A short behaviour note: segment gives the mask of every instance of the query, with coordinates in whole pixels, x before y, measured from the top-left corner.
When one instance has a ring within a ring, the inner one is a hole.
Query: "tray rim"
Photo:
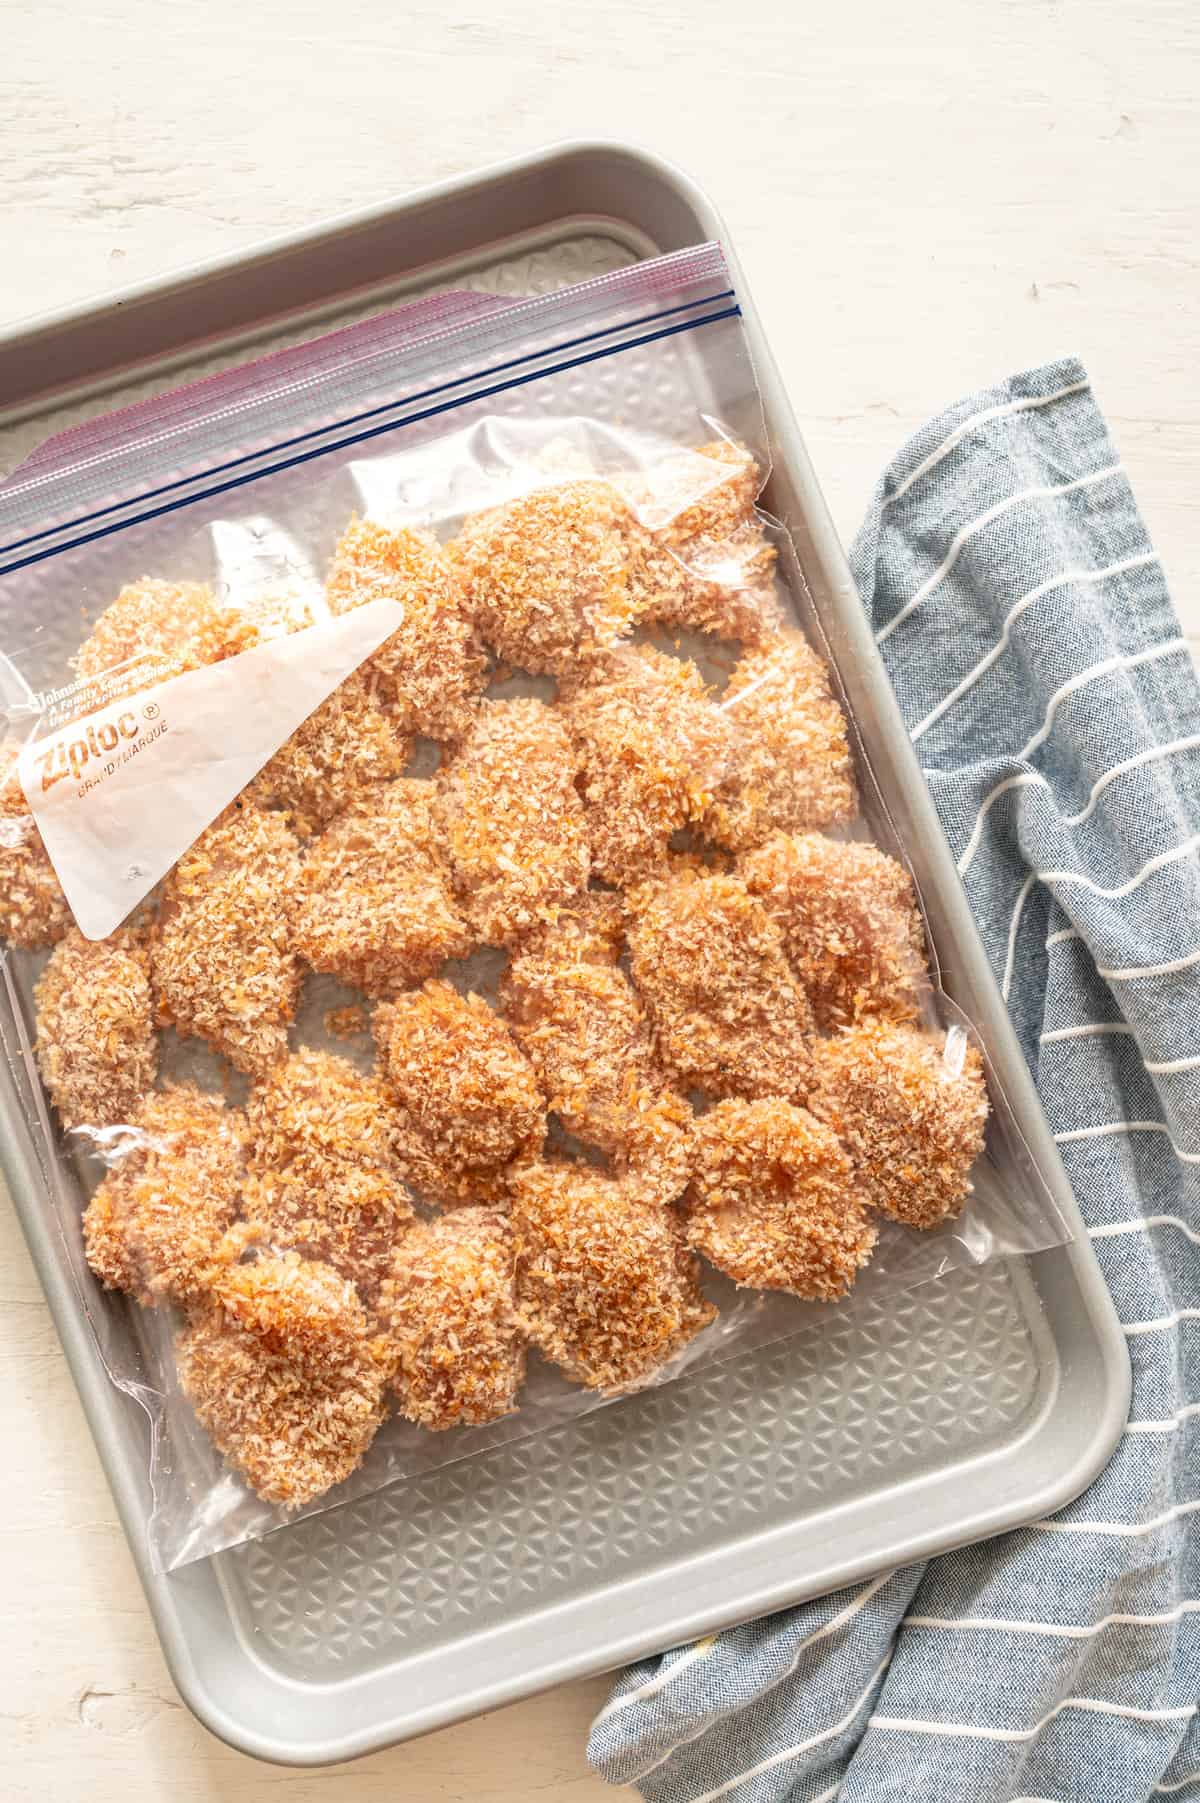
[[[667,1635],[638,1624],[579,1645],[568,1656],[556,1648],[543,1664],[371,1728],[292,1748],[234,1716],[207,1690],[178,1608],[179,1592],[193,1566],[169,1575],[154,1571],[144,1535],[145,1492],[122,1449],[133,1429],[128,1403],[107,1377],[82,1311],[62,1291],[47,1216],[31,1203],[44,1179],[33,1143],[0,1120],[0,1158],[30,1251],[66,1353],[173,1678],[191,1712],[227,1745],[273,1763],[305,1767],[351,1758],[537,1692],[548,1685],[599,1672],[697,1635],[1013,1528],[1059,1509],[1085,1489],[1106,1461],[1125,1424],[1130,1386],[1128,1347],[956,875],[955,943],[986,1003],[981,1027],[1039,1165],[1076,1235],[1072,1244],[1017,1261],[1039,1290],[1069,1281],[1079,1294],[1102,1364],[1105,1398],[1072,1459],[1036,1489],[971,1511],[970,1523],[948,1533],[943,1523],[890,1542],[886,1555],[861,1552],[822,1572],[819,1581],[800,1585],[775,1575],[721,1615],[703,1601],[672,1617]],[[14,323],[0,331],[0,351],[43,345],[64,332],[89,335],[116,309],[149,307],[193,294],[213,278],[335,243],[348,232],[399,224],[420,209],[489,189],[537,172],[590,158],[617,159],[671,192],[691,212],[701,237],[722,241],[741,298],[750,294],[723,221],[703,191],[670,161],[631,143],[600,139],[569,139],[247,247],[218,259],[198,262],[102,298]],[[842,551],[752,304],[745,321],[775,445],[805,491],[805,527],[877,707],[896,724],[898,710],[860,608]],[[40,392],[17,410],[6,410],[0,391],[0,426],[55,409],[85,394],[102,394],[133,372],[165,374],[210,342],[232,350],[293,320],[304,324],[355,301],[353,289],[317,306],[267,318],[244,332],[192,337],[172,356],[119,366],[105,376]],[[906,787],[925,855],[953,867],[912,747],[902,729],[892,754],[907,771]],[[654,242],[637,225],[606,214],[566,214],[517,239],[546,240],[588,224],[634,249]],[[442,278],[443,262],[410,265],[385,289],[389,294]],[[1064,1397],[1058,1393],[1018,1437],[1020,1445],[1043,1434]],[[853,1512],[849,1503],[768,1532],[780,1544],[826,1514]],[[1011,1444],[958,1462],[957,1469],[1002,1461],[1013,1450]],[[481,265],[490,246],[486,240],[456,260],[464,270]],[[910,1492],[936,1488],[946,1475],[941,1469],[907,1482]],[[11,1073],[1,1070],[3,1099],[16,1100]],[[219,1557],[210,1563],[223,1598],[227,1581]],[[585,1600],[603,1613],[604,1586]],[[329,1689],[370,1682],[366,1677],[334,1682]],[[512,237],[490,242],[511,254]]]

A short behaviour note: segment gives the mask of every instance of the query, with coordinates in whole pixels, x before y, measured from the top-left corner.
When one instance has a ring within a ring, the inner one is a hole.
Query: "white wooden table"
[[[1016,368],[1074,349],[1085,356],[1167,568],[1187,632],[1200,642],[1200,110],[1200,15],[1190,0],[1004,0],[929,0],[921,9],[857,0],[822,9],[773,0],[746,9],[720,0],[610,0],[603,10],[518,0],[409,0],[403,8],[374,0],[216,0],[167,8],[152,0],[0,0],[0,319],[54,307],[561,136],[631,136],[673,157],[707,186],[728,217],[841,530],[852,533],[879,466],[929,411]],[[59,1348],[16,1227],[0,1197],[0,1583],[0,1761],[5,1799],[246,1803],[265,1794],[319,1803],[572,1803],[614,1795],[586,1770],[582,1743],[605,1684],[581,1684],[350,1767],[305,1776],[262,1768],[210,1740],[174,1697]]]

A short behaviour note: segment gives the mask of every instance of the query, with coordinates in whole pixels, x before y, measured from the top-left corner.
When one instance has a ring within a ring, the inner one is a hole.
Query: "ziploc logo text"
[[[78,736],[70,739],[59,737],[45,751],[34,754],[34,762],[39,772],[41,793],[45,793],[64,778],[82,779],[92,761],[108,758],[123,742],[135,739],[141,730],[141,723],[134,711],[126,709],[112,719],[81,723]]]

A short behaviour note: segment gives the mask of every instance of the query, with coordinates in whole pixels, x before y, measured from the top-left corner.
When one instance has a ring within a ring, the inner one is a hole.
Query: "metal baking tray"
[[[538,1436],[404,1482],[162,1577],[149,1563],[146,1423],[135,1403],[110,1385],[56,1244],[43,1169],[19,1102],[30,1068],[19,1021],[0,1012],[2,1162],[132,1547],[172,1674],[185,1701],[210,1729],[237,1748],[277,1762],[312,1765],[350,1757],[819,1593],[1045,1515],[1075,1497],[1103,1465],[1125,1422],[1130,1381],[1126,1347],[786,399],[734,262],[775,458],[765,504],[787,523],[883,794],[913,825],[906,843],[928,910],[946,989],[979,1024],[1036,1164],[1078,1237],[1066,1248],[961,1273],[899,1294],[869,1287],[801,1332]],[[0,335],[0,468],[10,468],[50,433],[109,407],[440,286],[532,293],[710,238],[730,239],[710,202],[677,170],[631,147],[584,142],[547,150]]]

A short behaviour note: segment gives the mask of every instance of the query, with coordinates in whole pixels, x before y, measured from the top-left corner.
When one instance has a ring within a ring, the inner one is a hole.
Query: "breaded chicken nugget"
[[[364,1299],[370,1301],[387,1272],[396,1246],[415,1218],[403,1184],[386,1172],[346,1164],[314,1165],[296,1162],[279,1169],[255,1168],[246,1176],[242,1205],[245,1218],[275,1250],[295,1250],[303,1256],[331,1266],[355,1285]]]
[[[328,972],[371,996],[385,996],[430,974],[449,958],[464,956],[474,943],[453,899],[446,843],[433,806],[434,790],[430,783],[404,778],[366,790],[307,848],[293,914],[294,943],[301,954],[316,970]]]
[[[622,486],[634,505],[642,527],[631,534],[631,580],[636,595],[639,623],[657,623],[754,643],[778,629],[784,617],[773,587],[775,555],[753,506],[761,483],[758,467],[750,453],[732,441],[720,440],[661,460],[641,476]]]
[[[540,1078],[549,1105],[570,1132],[606,1152],[619,1176],[630,1175],[639,1196],[668,1203],[682,1194],[690,1173],[693,1115],[688,1101],[670,1088],[654,1053],[644,1009],[618,961],[622,941],[620,907],[616,896],[591,894],[520,948],[502,982],[501,995],[507,1019]]]
[[[351,1164],[312,1165],[297,1161],[280,1169],[254,1168],[245,1179],[242,1205],[245,1218],[275,1250],[293,1249],[306,1258],[326,1263],[355,1285],[364,1300],[371,1302],[389,1270],[396,1247],[415,1218],[403,1184],[385,1171],[365,1169]]]
[[[547,918],[586,887],[591,862],[583,808],[574,783],[579,761],[558,711],[535,699],[485,701],[453,759],[438,774],[438,813],[446,831],[457,894],[471,927],[485,943],[503,946]]]
[[[612,966],[619,960],[624,946],[625,924],[622,897],[611,891],[589,890],[556,912],[552,919],[522,939],[512,957],[556,958]]]
[[[625,647],[601,661],[596,678],[572,690],[563,709],[583,764],[582,788],[595,873],[618,886],[641,879],[664,861],[672,834],[704,817],[726,773],[733,751],[734,735],[726,718],[712,700],[696,666],[647,646]]]
[[[721,544],[746,526],[756,524],[755,504],[762,480],[758,464],[749,450],[734,441],[720,438],[693,449],[682,449],[650,465],[641,481],[645,499],[639,515],[670,544],[677,547],[697,540]]]
[[[54,951],[36,987],[38,1067],[64,1129],[108,1126],[127,1120],[156,1081],[158,1048],[151,993],[149,958],[144,932],[122,927],[103,941],[89,941],[73,927]]]
[[[398,1246],[390,1279],[382,1289],[380,1305],[394,1362],[393,1384],[404,1416],[433,1431],[492,1422],[514,1411],[525,1372],[525,1340],[517,1325],[515,1306],[515,1244],[507,1217],[498,1210],[466,1206],[434,1221],[418,1223]]]
[[[697,1262],[686,1248],[674,1212],[639,1197],[630,1185],[605,1177],[587,1165],[532,1162],[515,1171],[512,1186],[512,1222],[518,1245],[517,1314],[532,1342],[575,1381],[613,1394],[642,1387],[715,1317],[716,1312],[699,1291]]]
[[[483,688],[486,670],[458,573],[431,533],[411,528],[388,529],[372,521],[353,520],[336,547],[327,583],[327,599],[335,615],[380,598],[398,602],[404,610],[403,624],[371,657],[370,664],[397,707],[403,726],[437,739],[456,739],[469,721],[471,699]]]
[[[944,1033],[927,1033],[903,1024],[867,1021],[816,1045],[813,1109],[835,1130],[852,1162],[862,1201],[910,1227],[930,1228],[959,1212],[971,1190],[970,1170],[983,1148],[988,1102],[980,1054],[959,1027]]]
[[[244,794],[246,799],[265,806],[278,805],[292,811],[294,826],[306,835],[321,830],[338,813],[377,783],[400,777],[412,751],[412,739],[404,729],[402,712],[382,691],[380,678],[370,661],[353,673],[309,716],[267,763]]]
[[[151,1307],[163,1299],[186,1304],[208,1292],[221,1238],[238,1211],[245,1127],[241,1116],[225,1109],[221,1098],[183,1083],[148,1096],[130,1114],[128,1144],[90,1200],[83,1219],[85,1252],[91,1268],[107,1287],[122,1290]]]
[[[719,844],[738,852],[760,843],[776,830],[799,832],[828,827],[851,820],[857,813],[858,800],[845,718],[834,696],[826,668],[801,633],[789,631],[747,650],[739,660],[720,704],[736,734],[735,752],[726,777],[705,821],[704,831]]]
[[[878,1235],[859,1200],[852,1167],[833,1132],[806,1111],[776,1097],[755,1101],[726,1100],[716,1105],[697,1123],[696,1169],[688,1200],[687,1240],[740,1285],[786,1291],[806,1299],[835,1301],[848,1292],[860,1268],[867,1263]]]
[[[303,1047],[273,1069],[252,1089],[246,1107],[251,1162],[261,1169],[280,1169],[292,1163],[308,1166],[347,1164],[370,1170],[389,1170],[393,1165],[393,1116],[379,1079],[362,1073],[348,1059],[311,1047]]]
[[[540,489],[469,519],[450,549],[483,637],[503,662],[534,674],[564,674],[624,636],[634,621],[636,608],[629,577],[627,534],[632,515],[617,489],[602,481],[577,481]]]
[[[871,844],[830,840],[818,834],[791,836],[779,833],[740,860],[739,871],[748,887],[780,927],[792,968],[810,998],[819,1028],[829,1032],[870,1015],[900,1019],[916,1018],[919,986],[924,974],[924,933],[910,877],[902,865]]]
[[[383,1343],[369,1337],[366,1315],[351,1285],[328,1267],[284,1254],[233,1267],[206,1306],[197,1309],[176,1343],[176,1364],[181,1388],[221,1454],[263,1500],[293,1509],[311,1501],[348,1477],[360,1464],[383,1418],[386,1359]]]
[[[92,679],[103,677],[129,664],[128,681],[118,678],[115,693],[124,693],[219,661],[245,647],[235,613],[220,606],[206,583],[177,583],[145,577],[125,586],[99,617],[71,661],[78,677]]]
[[[181,1034],[202,1037],[240,1070],[256,1075],[287,1054],[287,1026],[293,1017],[301,983],[301,968],[291,943],[287,912],[301,882],[297,843],[284,818],[239,801],[226,810],[184,853],[166,880],[152,939],[152,972],[160,1019],[173,1024]]]
[[[305,1257],[328,1263],[370,1299],[389,1269],[396,1244],[413,1221],[413,1210],[393,1168],[393,1118],[378,1080],[361,1074],[347,1059],[306,1047],[275,1068],[252,1092],[247,1104],[250,1170],[244,1190],[243,1213],[276,1248],[295,1248]]]
[[[651,1016],[658,1050],[667,1067],[685,1088],[694,1086],[715,1097],[780,1095],[803,1101],[810,1086],[812,1011],[788,965],[779,928],[736,875],[706,875],[686,866],[663,880],[645,884],[629,894],[629,946],[633,981]]]
[[[395,1138],[398,1161],[409,1182],[424,1195],[449,1204],[502,1198],[506,1169],[513,1159],[539,1149],[545,1133],[545,1106],[533,1069],[505,1024],[480,996],[462,996],[446,982],[432,981],[376,1010],[373,1021],[387,1094],[398,1115]]]
[[[21,746],[11,741],[0,743],[0,938],[21,949],[38,949],[56,943],[71,927],[73,918],[22,789],[17,769]]]

